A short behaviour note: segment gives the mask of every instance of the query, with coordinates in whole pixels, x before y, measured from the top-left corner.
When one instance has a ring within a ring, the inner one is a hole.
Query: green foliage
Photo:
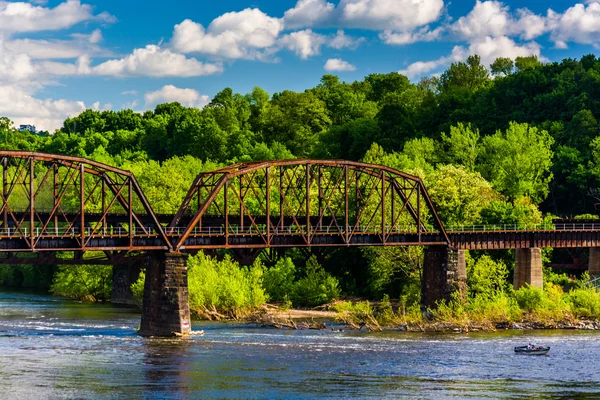
[[[51,287],[51,292],[54,294],[77,299],[82,299],[94,301],[104,301],[110,299],[112,284],[112,266],[88,265],[65,265],[60,267],[58,272],[55,274],[54,281]]]
[[[520,308],[528,312],[533,312],[534,310],[543,308],[546,297],[543,290],[544,289],[527,286],[515,291],[515,297],[518,303]]]
[[[547,131],[538,129],[525,124],[511,123],[505,132],[498,131],[493,135],[483,138],[481,151],[482,161],[479,169],[484,177],[490,181],[493,187],[513,200],[523,196],[528,196],[538,203],[547,197],[549,190],[549,183],[552,177],[550,170],[553,153],[551,149],[554,140]]]
[[[145,270],[142,270],[137,280],[131,286],[131,291],[134,298],[135,299],[141,304],[143,297],[145,282]]]
[[[263,278],[263,286],[268,294],[270,299],[276,301],[283,301],[291,295],[294,289],[296,268],[291,258],[287,257],[278,260],[275,266],[272,267],[265,270]]]
[[[188,268],[189,299],[191,308],[200,312],[207,309],[216,309],[218,312],[233,316],[239,316],[244,315],[262,305],[268,300],[262,285],[264,267],[259,262],[250,267],[243,267],[226,256],[221,262],[200,252],[198,255],[190,257],[187,262]]]
[[[600,315],[600,295],[594,288],[578,288],[570,291],[567,295],[566,301],[570,303],[574,316],[581,318],[598,318]]]
[[[326,272],[321,265],[320,266],[313,255],[307,262],[305,270],[305,276],[297,281],[294,286],[290,297],[294,305],[307,306],[315,306],[327,303],[336,298],[340,295],[339,284],[338,280]]]
[[[505,291],[507,286],[508,267],[501,261],[496,261],[487,255],[483,255],[479,259],[475,260],[468,256],[467,259],[467,284],[469,293],[472,297],[491,298]]]

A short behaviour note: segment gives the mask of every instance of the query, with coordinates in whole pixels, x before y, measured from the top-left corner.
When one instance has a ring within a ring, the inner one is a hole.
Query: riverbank
[[[342,330],[358,330],[376,332],[393,332],[397,331],[421,333],[453,333],[492,332],[512,330],[516,331],[529,330],[575,330],[600,331],[600,321],[571,319],[558,321],[548,320],[525,319],[520,321],[464,321],[460,323],[431,319],[424,315],[418,320],[412,316],[410,321],[398,321],[394,323],[382,323],[381,315],[365,314],[352,314],[342,311],[332,311],[336,306],[336,302],[318,309],[286,309],[270,304],[266,305],[260,310],[243,318],[228,318],[224,316],[220,320],[225,322],[234,320],[269,327],[281,329],[302,330],[308,329],[321,330],[327,329]]]

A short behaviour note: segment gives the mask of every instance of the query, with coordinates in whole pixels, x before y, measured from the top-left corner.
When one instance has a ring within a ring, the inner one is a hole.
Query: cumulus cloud
[[[337,71],[355,71],[356,67],[353,65],[341,59],[335,58],[337,59],[328,59],[324,67],[325,70],[328,71],[332,72]]]
[[[299,0],[295,7],[285,12],[284,19],[287,28],[293,29],[320,26],[377,30],[392,30],[400,32],[406,32],[438,20],[442,14],[444,7],[444,0],[341,0],[337,6],[324,0]]]
[[[340,14],[340,21],[344,27],[364,29],[383,30],[393,30],[403,32],[437,21],[441,17],[444,6],[443,0],[422,0],[418,1],[410,0],[341,0],[338,6]]]
[[[193,89],[185,88],[178,88],[172,85],[165,85],[159,90],[152,92],[148,92],[144,95],[146,106],[154,108],[158,104],[170,102],[178,102],[185,106],[202,108],[210,102],[210,96],[200,94],[199,92]]]
[[[79,23],[87,21],[114,22],[115,18],[111,15],[105,12],[94,16],[91,5],[81,4],[80,0],[68,0],[53,8],[38,6],[24,2],[10,2],[0,0],[0,32],[10,32],[8,33],[43,31],[50,30],[59,30],[69,28]]]
[[[478,39],[488,36],[496,37],[503,36],[521,36],[523,39],[530,40],[546,32],[546,20],[541,16],[537,15],[526,9],[519,9],[515,15],[511,14],[509,7],[499,1],[483,1],[477,0],[476,4],[469,14],[460,18],[453,24],[449,27],[449,31],[458,38],[468,40]]]
[[[282,37],[280,43],[282,46],[296,53],[300,58],[305,59],[320,53],[320,49],[327,41],[327,37],[323,35],[316,33],[309,29],[301,31],[293,32]]]
[[[450,55],[441,57],[435,60],[429,61],[419,61],[411,64],[405,69],[398,72],[405,75],[412,79],[422,76],[432,71],[446,67],[451,63],[463,61],[470,55],[479,55],[483,65],[490,65],[496,58],[503,57],[514,59],[517,57],[524,57],[534,55],[540,57],[540,45],[535,42],[530,42],[523,45],[519,45],[514,41],[506,36],[496,37],[488,37],[475,41],[470,44],[468,48],[463,46],[455,46]]]
[[[282,19],[270,17],[258,9],[252,9],[248,8],[240,12],[232,12],[224,14],[212,21],[206,29],[200,24],[188,19],[175,26],[171,43],[172,48],[183,53],[199,53],[217,56],[230,59],[254,59],[263,58],[267,55],[263,51],[275,44],[278,37],[284,26]]]
[[[68,117],[73,117],[86,109],[84,102],[61,99],[57,100],[51,99],[41,99],[34,97],[31,91],[27,88],[17,85],[0,85],[0,114],[9,118],[17,124],[34,124],[38,129],[52,131],[62,126],[63,121]]]
[[[324,46],[339,50],[345,48],[357,48],[364,40],[364,38],[356,38],[348,36],[342,30],[338,30],[335,35],[324,35],[314,32],[310,29],[290,33],[281,37],[278,43],[279,48],[285,48],[296,53],[302,60],[320,54],[321,48]]]
[[[100,30],[96,30],[89,34],[74,34],[72,40],[62,40],[54,39],[48,40],[24,38],[6,41],[6,48],[13,52],[26,54],[33,59],[70,59],[77,58],[84,55],[109,56],[113,54],[97,45],[102,39],[102,34]]]
[[[443,32],[443,28],[439,27],[431,31],[428,26],[426,26],[419,30],[411,32],[402,32],[400,33],[388,30],[382,32],[378,35],[384,43],[392,45],[406,45],[418,42],[429,42],[434,41],[440,38]]]
[[[294,8],[286,11],[284,15],[284,20],[286,29],[293,29],[311,27],[324,23],[330,19],[333,14],[335,8],[334,4],[328,2],[324,0],[299,0]]]
[[[549,9],[547,18],[549,27],[551,32],[551,40],[553,40],[558,48],[567,48],[567,42],[573,42],[583,44],[590,44],[598,47],[600,44],[600,3],[596,1],[591,1],[586,5],[580,3],[568,8],[562,15]]]
[[[109,60],[89,69],[89,73],[93,75],[116,76],[133,76],[166,77],[170,76],[185,77],[208,75],[222,72],[222,66],[217,64],[204,63],[199,61],[194,58],[188,58],[181,54],[175,53],[167,49],[162,49],[158,46],[154,45],[149,45],[144,48],[135,49],[132,54],[120,59]]]

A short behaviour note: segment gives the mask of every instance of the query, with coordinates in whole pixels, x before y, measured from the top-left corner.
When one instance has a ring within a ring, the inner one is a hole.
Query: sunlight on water
[[[0,301],[0,398],[28,399],[53,398],[146,398],[154,399],[217,398],[434,398],[600,398],[600,334],[595,332],[566,331],[504,332],[492,334],[448,335],[392,332],[380,334],[328,331],[286,331],[223,323],[195,323],[194,329],[204,329],[205,335],[186,340],[155,340],[139,338],[134,332],[140,321],[134,310],[103,304],[83,304],[40,295],[16,293],[1,293]],[[512,350],[513,346],[529,342],[552,346],[549,355],[540,357],[517,356]]]

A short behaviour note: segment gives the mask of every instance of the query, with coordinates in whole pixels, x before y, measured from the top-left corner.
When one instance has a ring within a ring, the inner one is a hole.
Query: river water
[[[43,295],[0,292],[0,399],[121,398],[169,399],[208,398],[381,398],[600,398],[600,333],[577,331],[514,331],[490,334],[455,334],[375,333],[327,331],[287,331],[236,324],[196,322],[192,328],[205,331],[205,335],[185,340],[152,340],[139,337],[134,333],[139,323],[139,314],[134,310],[103,304],[85,304]],[[549,356],[516,356],[511,348],[528,342],[551,345]]]

